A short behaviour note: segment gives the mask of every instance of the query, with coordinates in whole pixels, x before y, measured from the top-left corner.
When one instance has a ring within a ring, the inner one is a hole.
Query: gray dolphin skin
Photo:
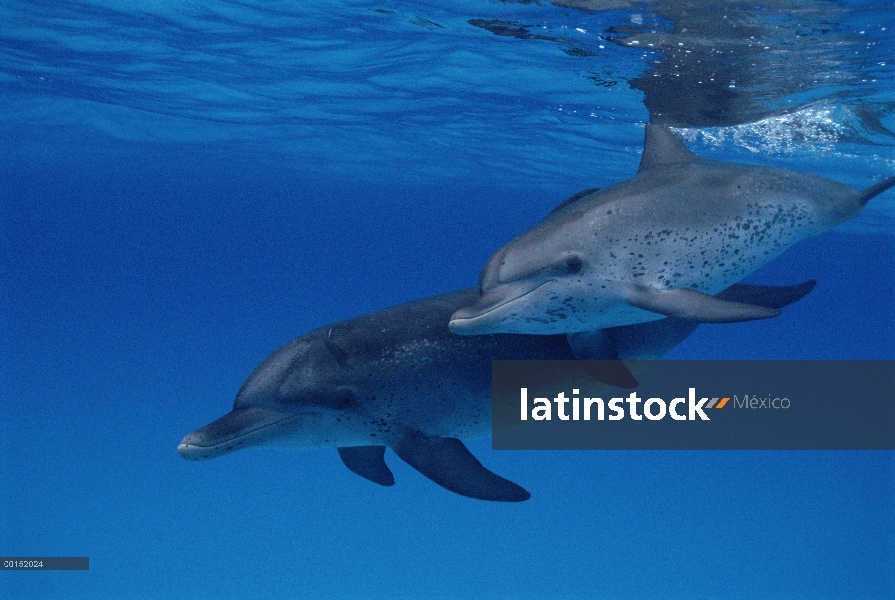
[[[636,382],[619,359],[658,358],[693,332],[696,322],[674,319],[572,336],[498,335],[464,337],[451,334],[446,325],[450,314],[479,297],[475,288],[410,302],[319,328],[289,342],[260,364],[238,391],[232,412],[184,437],[177,450],[186,460],[205,460],[250,447],[279,446],[303,448],[336,447],[343,462],[352,472],[383,486],[394,485],[394,477],[383,459],[386,447],[432,481],[458,494],[483,500],[522,501],[531,497],[526,490],[486,469],[459,440],[485,437],[491,434],[491,361],[501,359],[607,359],[608,369],[593,374],[597,380],[633,388]],[[812,289],[814,281],[789,287],[734,286],[721,294],[733,300],[744,299],[771,307],[782,307],[801,298]]]
[[[774,317],[780,312],[770,307],[715,298],[716,293],[738,282],[800,240],[820,233],[859,214],[868,200],[895,185],[895,176],[865,190],[856,190],[820,176],[779,169],[703,159],[690,152],[668,128],[647,124],[644,150],[639,170],[633,178],[590,193],[571,197],[537,225],[492,254],[480,275],[480,298],[452,315],[448,326],[455,334],[474,335],[497,333],[566,334],[652,321],[668,316],[706,322],[733,322]]]

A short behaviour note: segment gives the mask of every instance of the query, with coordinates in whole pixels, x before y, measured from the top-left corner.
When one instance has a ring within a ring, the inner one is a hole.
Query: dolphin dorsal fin
[[[693,162],[703,160],[690,151],[676,135],[667,127],[647,123],[645,136],[644,149],[638,173],[656,166]]]
[[[866,189],[861,191],[859,201],[863,207],[870,199],[894,186],[895,186],[895,177],[891,177]]]

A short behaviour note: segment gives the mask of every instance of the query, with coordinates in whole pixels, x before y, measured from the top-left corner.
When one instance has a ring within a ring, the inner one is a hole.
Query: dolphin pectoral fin
[[[572,351],[574,358],[578,360],[618,360],[618,354],[613,343],[605,329],[598,329],[596,330],[567,334],[566,338]]]
[[[584,369],[589,376],[600,382],[624,389],[633,389],[639,386],[639,383],[624,363],[620,360],[600,360],[598,361],[588,362]]]
[[[818,284],[814,279],[799,284],[791,286],[764,286],[744,284],[735,284],[717,294],[715,298],[728,301],[750,304],[779,309],[799,300],[809,293]]]
[[[699,325],[698,321],[676,318],[667,318],[660,320],[612,328],[605,330],[620,358],[627,360],[643,360],[660,358],[687,338]],[[792,286],[763,286],[743,284],[734,284],[714,297],[724,300],[775,308],[782,308],[799,300],[809,293],[816,286],[816,281],[811,280]]]
[[[484,467],[472,454],[459,439],[442,437],[428,437],[414,431],[393,449],[400,458],[429,479],[447,489],[458,494],[476,499],[511,502],[523,501],[530,498],[530,493],[516,484],[495,474]]]
[[[339,447],[338,452],[341,459],[348,469],[358,475],[374,483],[384,486],[393,486],[395,482],[394,477],[384,460],[385,446],[358,446],[356,447]]]
[[[687,288],[671,290],[661,290],[647,286],[631,286],[628,301],[632,306],[667,316],[709,323],[727,323],[769,318],[777,316],[782,313],[779,309],[746,303],[724,300]]]
[[[639,384],[625,364],[619,358],[617,349],[607,330],[603,329],[598,330],[567,334],[567,339],[575,359],[590,361],[585,368],[585,372],[591,377],[597,381],[625,389],[635,389]]]

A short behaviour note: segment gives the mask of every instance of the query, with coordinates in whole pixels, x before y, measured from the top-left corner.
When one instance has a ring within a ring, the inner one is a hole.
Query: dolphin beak
[[[261,407],[235,409],[213,422],[185,436],[178,447],[178,453],[186,460],[202,460],[214,458],[230,452],[265,443],[271,438],[269,429],[275,425],[298,416],[293,413]]]
[[[458,310],[452,314],[448,325],[451,332],[460,335],[478,335],[492,333],[497,324],[508,316],[504,314],[496,319],[497,315],[492,313],[511,304],[532,293],[541,287],[556,280],[550,279],[546,281],[540,280],[523,280],[498,285],[481,296],[476,303]]]

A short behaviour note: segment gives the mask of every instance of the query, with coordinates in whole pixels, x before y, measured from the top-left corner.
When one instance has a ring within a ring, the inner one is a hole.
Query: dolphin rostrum
[[[675,319],[573,336],[497,335],[466,337],[452,335],[446,326],[449,315],[479,296],[475,288],[403,304],[322,327],[300,336],[273,353],[254,370],[238,392],[231,412],[185,437],[177,448],[182,457],[192,460],[209,459],[252,446],[336,447],[344,464],[354,473],[383,486],[394,485],[394,477],[383,459],[386,446],[423,475],[451,491],[477,499],[521,502],[531,496],[526,490],[486,469],[459,440],[488,436],[491,432],[491,361],[498,359],[607,359],[620,370],[597,373],[594,379],[631,387],[637,385],[620,359],[657,358],[691,334],[697,323]],[[738,285],[722,292],[733,300],[748,298],[757,304],[779,308],[808,294],[815,282],[795,286],[780,288]]]
[[[733,322],[777,316],[780,311],[764,306],[715,298],[715,294],[747,276],[797,242],[859,215],[868,200],[895,185],[894,177],[861,191],[815,175],[779,169],[708,160],[694,155],[668,128],[647,124],[644,151],[636,176],[601,190],[572,196],[538,224],[493,253],[480,274],[480,298],[450,316],[450,331],[463,335],[498,333],[554,334],[588,331],[656,320],[669,316],[704,322]]]

